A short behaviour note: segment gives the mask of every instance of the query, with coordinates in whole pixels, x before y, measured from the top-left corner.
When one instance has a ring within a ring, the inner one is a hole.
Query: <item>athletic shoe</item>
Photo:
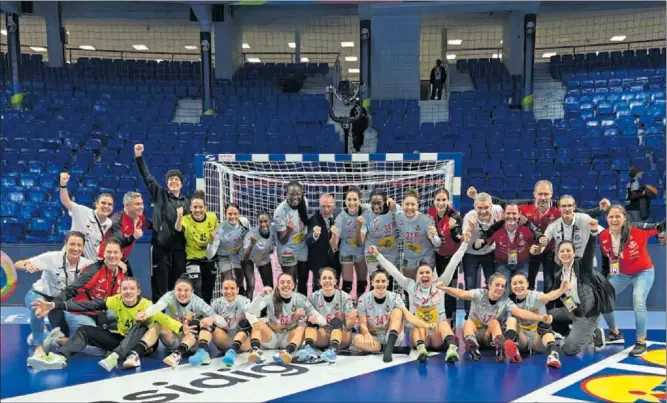
[[[473,361],[479,361],[481,358],[481,354],[479,350],[479,345],[477,341],[473,338],[469,338],[465,339],[465,349],[468,354]]]
[[[173,352],[163,360],[163,362],[173,368],[177,367],[178,366],[180,362],[182,357],[180,353],[176,352]]]
[[[265,360],[263,352],[261,349],[253,349],[249,354],[248,359],[248,363],[253,363],[255,362],[259,364],[263,363]]]
[[[506,340],[504,343],[504,353],[509,359],[510,363],[520,363],[522,360],[519,350],[516,344],[513,340]]]
[[[227,350],[225,354],[222,358],[222,362],[224,366],[228,367],[228,368],[233,366],[235,364],[235,360],[237,356],[237,352],[231,348]]]
[[[34,340],[33,335],[31,332],[27,337],[26,342],[28,346],[34,346]]]
[[[423,363],[427,361],[428,359],[428,352],[424,344],[420,344],[417,348],[418,355],[417,358],[419,362]]]
[[[614,333],[610,331],[610,332],[607,333],[606,338],[606,344],[624,344],[624,337],[620,331],[618,333]]]
[[[445,358],[447,362],[453,363],[459,361],[460,359],[458,352],[458,348],[457,345],[451,345],[447,348],[449,349],[446,351],[446,356]]]
[[[647,346],[645,342],[637,341],[634,347],[629,353],[630,357],[631,356],[639,357],[642,356],[646,353],[647,349]]]
[[[205,365],[209,365],[211,361],[209,353],[204,349],[203,348],[199,348],[195,354],[190,357],[189,358],[189,363],[193,366]]]
[[[124,362],[123,363],[123,368],[128,369],[136,368],[141,366],[141,363],[139,355],[136,352],[132,351],[126,358]]]
[[[337,356],[336,351],[332,349],[328,349],[319,357],[321,358],[325,361],[329,363],[335,363]]]
[[[602,329],[598,328],[594,330],[593,337],[595,351],[599,351],[598,352],[603,350],[606,344],[605,335]]]
[[[32,367],[31,362],[36,361],[43,360],[47,354],[46,352],[40,349],[41,350],[36,350],[32,356],[27,359],[27,367]]]
[[[314,350],[311,346],[306,346],[299,350],[297,357],[298,362],[311,362],[319,359],[319,358]]]
[[[553,351],[548,355],[546,365],[552,368],[559,368],[561,367],[561,363],[559,357],[559,353],[555,351]]]
[[[557,341],[565,339],[563,338],[565,337],[561,334],[557,332],[554,332],[554,339]]]
[[[282,351],[273,355],[273,359],[275,363],[285,365],[290,365],[293,359],[292,357],[286,350],[282,350]]]
[[[48,353],[52,352],[54,348],[52,347],[57,347],[57,339],[61,338],[66,336],[64,334],[58,326],[49,332],[46,336],[44,340],[43,347],[45,352]]]
[[[51,370],[62,369],[66,367],[67,361],[65,357],[61,355],[57,354],[50,353],[45,355],[33,356],[28,359],[28,365],[33,368],[37,370]]]
[[[110,372],[118,366],[118,359],[119,357],[117,353],[111,353],[110,355],[103,359],[98,362],[98,364],[108,372]]]

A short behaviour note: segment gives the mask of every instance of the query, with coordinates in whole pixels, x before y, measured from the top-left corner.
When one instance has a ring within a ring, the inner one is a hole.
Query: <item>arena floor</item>
[[[162,353],[143,358],[141,369],[108,373],[97,365],[98,357],[75,356],[65,370],[37,372],[25,366],[26,359],[31,352],[25,341],[29,331],[25,308],[3,308],[0,332],[1,381],[0,398],[4,402],[128,402],[132,401],[161,402],[219,402],[223,401],[326,402],[354,401],[363,402],[453,402],[458,401],[475,402],[545,401],[556,402],[665,402],[665,312],[650,312],[649,351],[643,358],[629,358],[627,352],[634,343],[634,331],[625,330],[626,346],[609,346],[601,353],[587,352],[574,357],[561,357],[563,367],[559,370],[545,367],[545,356],[539,355],[525,359],[521,364],[497,364],[488,353],[477,364],[466,360],[454,365],[445,363],[443,354],[434,354],[426,365],[416,362],[414,357],[396,356],[392,365],[384,364],[378,356],[354,357],[340,357],[336,364],[296,364],[285,366],[271,364],[255,365],[240,364],[230,371],[220,369],[219,360],[214,359],[211,366],[195,368],[186,363],[175,369],[167,369],[161,361]],[[632,312],[621,312],[618,322],[624,330],[635,327]],[[237,362],[246,361],[243,354]]]

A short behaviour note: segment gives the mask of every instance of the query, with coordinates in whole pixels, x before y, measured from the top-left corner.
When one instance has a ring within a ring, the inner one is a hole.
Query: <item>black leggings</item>
[[[194,264],[198,264],[200,269],[200,274],[191,274],[187,276],[193,284],[194,293],[199,296],[205,301],[210,304],[212,297],[215,280],[216,267],[215,262],[204,260],[192,260],[188,261],[188,265]]]
[[[297,292],[307,297],[307,286],[308,276],[310,272],[308,268],[307,262],[298,261],[296,266],[282,266],[282,272],[291,274],[297,281]]]
[[[250,260],[242,262],[242,268],[234,268],[234,274],[237,285],[239,288],[239,293],[246,296],[247,298],[252,299],[254,294],[255,286],[255,280],[254,263]],[[245,286],[244,283],[244,278],[245,280]]]
[[[264,265],[256,267],[259,272],[263,287],[269,287],[273,288],[273,270],[271,262]]]
[[[456,298],[446,293],[445,300],[445,307],[446,315],[453,327],[456,319],[457,299]],[[436,253],[436,268],[437,276],[440,277],[444,272],[446,267],[449,263],[451,259],[451,256],[442,256]],[[458,267],[451,281],[447,286],[454,288],[458,288]]]
[[[462,259],[465,283],[465,289],[468,290],[479,288],[480,284],[479,270],[479,266],[482,265],[482,270],[487,281],[495,273],[495,264],[493,251],[484,255],[475,255],[466,253]],[[467,320],[469,314],[471,301],[465,301],[464,304]]]
[[[149,328],[144,323],[139,323],[132,327],[126,336],[121,335],[118,333],[113,333],[95,326],[81,326],[67,342],[60,348],[58,353],[68,359],[73,355],[81,352],[89,345],[97,347],[107,351],[111,351],[118,354],[120,359],[125,359],[128,354],[135,348]]]
[[[554,252],[545,252],[539,255],[530,255],[528,273],[529,289],[535,290],[536,284],[536,278],[542,265],[543,270],[543,290],[545,294],[551,291],[554,281],[554,271],[555,265],[554,256]]]

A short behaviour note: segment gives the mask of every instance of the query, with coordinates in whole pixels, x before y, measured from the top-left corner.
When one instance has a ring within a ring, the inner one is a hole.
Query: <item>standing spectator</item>
[[[132,270],[129,261],[130,254],[137,240],[143,236],[143,229],[150,226],[143,213],[144,206],[141,194],[134,192],[128,192],[123,196],[124,210],[111,217],[112,225],[107,231],[99,249],[98,258],[103,259],[106,246],[110,238],[117,239],[122,250],[122,260],[119,264],[123,269],[127,271],[128,276],[132,278]]]
[[[60,174],[60,199],[62,204],[68,211],[72,219],[71,227],[70,231],[77,231],[83,233],[85,237],[83,256],[89,260],[96,260],[98,257],[99,249],[105,234],[110,227],[112,223],[109,217],[113,210],[114,197],[108,193],[103,193],[98,196],[95,202],[95,210],[88,207],[77,204],[70,199],[67,188],[70,177],[69,173],[64,172]]]
[[[305,241],[308,247],[308,269],[313,274],[312,293],[320,289],[318,272],[324,267],[329,267],[335,270],[337,281],[341,276],[341,267],[339,259],[338,251],[333,251],[330,244],[331,233],[330,230],[334,223],[340,209],[335,209],[334,197],[330,194],[326,193],[321,195],[319,201],[319,209],[310,217],[308,226],[310,230],[307,235]]]
[[[445,81],[446,83],[447,75],[446,70],[441,64],[442,62],[439,58],[436,62],[436,66],[431,70],[430,76],[431,92],[430,99],[432,100],[436,99],[436,95],[438,100],[442,99],[442,92]]]
[[[643,186],[639,181],[643,173],[640,167],[632,167],[629,172],[629,180],[626,186],[626,206],[627,214],[631,222],[638,222],[647,220],[650,215],[650,200],[656,197],[656,189],[652,186]]]
[[[629,354],[633,356],[643,356],[646,352],[646,338],[648,319],[646,308],[646,300],[654,282],[655,270],[650,255],[647,250],[648,239],[665,230],[665,221],[658,225],[656,229],[644,230],[635,227],[631,227],[627,221],[626,212],[622,206],[612,206],[607,217],[609,228],[600,234],[600,247],[602,254],[602,274],[607,276],[617,295],[623,292],[628,286],[633,285],[633,310],[635,315],[636,331],[636,344]],[[624,343],[624,338],[616,326],[614,312],[604,315],[610,331],[607,338],[609,343]]]
[[[168,189],[164,189],[151,174],[142,156],[144,151],[144,144],[135,144],[134,149],[136,163],[140,173],[150,193],[154,204],[153,217],[153,229],[151,243],[152,247],[151,256],[152,271],[151,281],[152,297],[154,302],[158,301],[160,297],[172,289],[177,279],[184,273],[186,263],[185,240],[184,234],[175,230],[175,224],[177,217],[176,210],[180,207],[184,207],[184,215],[189,213],[190,205],[190,199],[180,194],[183,186],[183,175],[179,170],[173,169],[168,171],[165,177]]]

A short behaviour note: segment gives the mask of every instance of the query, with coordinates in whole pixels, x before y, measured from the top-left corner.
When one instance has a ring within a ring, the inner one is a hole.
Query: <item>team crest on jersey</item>
[[[296,312],[297,308],[296,305],[293,305],[292,307],[292,311],[293,313]]]
[[[339,304],[337,302],[334,306],[334,310],[339,310],[340,308]]]
[[[417,231],[420,231],[420,226],[417,224],[415,227],[416,232]]]
[[[386,305],[385,308],[386,313],[389,313],[391,310],[389,305]]]

